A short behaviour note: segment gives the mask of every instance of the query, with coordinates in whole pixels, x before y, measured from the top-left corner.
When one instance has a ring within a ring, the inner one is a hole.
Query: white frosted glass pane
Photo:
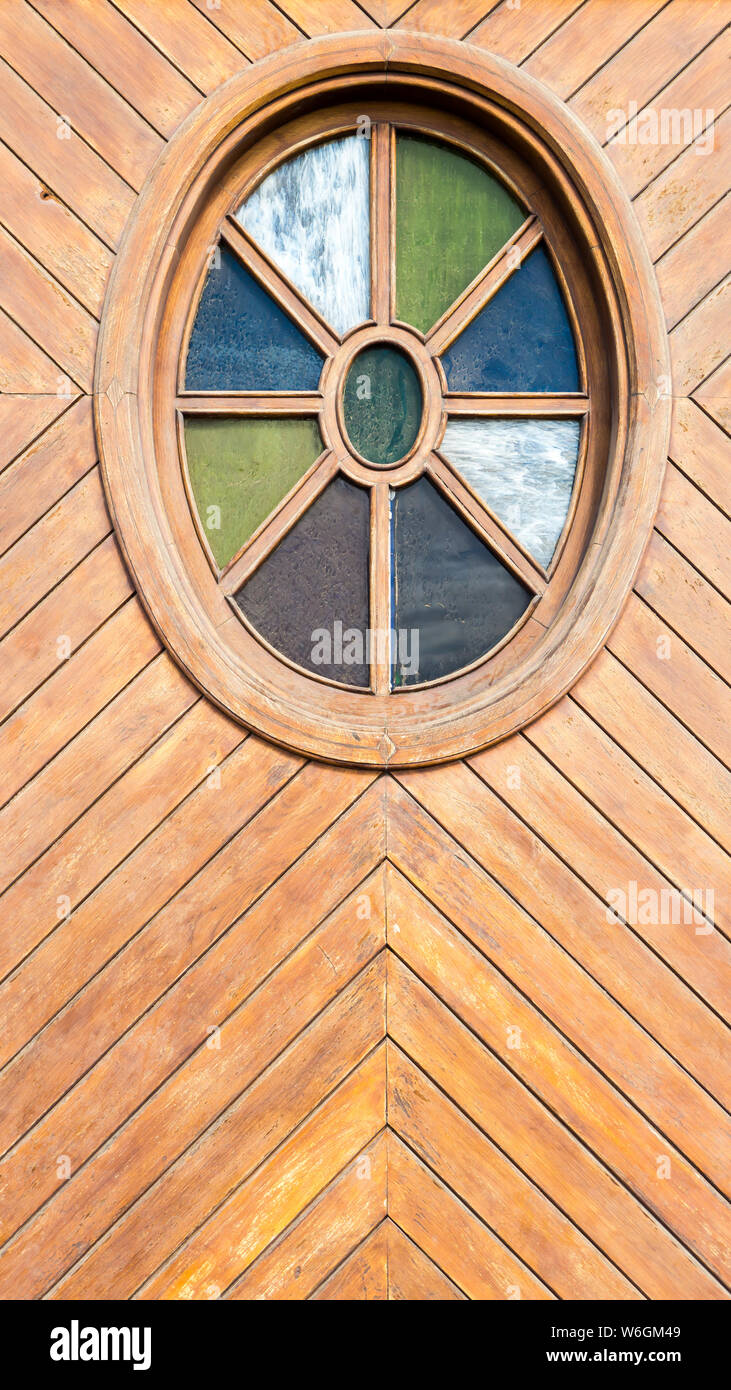
[[[549,565],[566,519],[571,497],[579,450],[580,426],[578,421],[536,420],[459,420],[448,423],[440,450],[532,556],[545,568]]]
[[[243,227],[339,335],[370,317],[370,186],[369,163],[370,141],[360,136],[351,136],[314,146],[279,166],[266,177],[235,214]]]

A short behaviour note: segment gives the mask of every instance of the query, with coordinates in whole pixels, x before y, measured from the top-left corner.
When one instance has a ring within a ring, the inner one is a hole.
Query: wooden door
[[[730,8],[726,0],[523,0],[522,5],[471,0],[237,0],[6,0],[0,7],[0,247],[2,811],[0,1296],[69,1298],[468,1299],[722,1298],[727,1275],[728,1050],[723,1023],[727,995],[728,679],[728,118],[723,112]],[[461,39],[502,56],[547,84],[606,147],[635,208],[657,272],[672,353],[673,426],[661,507],[637,580],[609,641],[567,696],[521,732],[466,760],[391,775],[309,761],[248,733],[198,693],[161,644],[122,561],[98,467],[91,403],[98,322],[116,249],[148,173],[181,123],[217,87],[256,59],[322,34],[391,27]],[[692,113],[654,140],[606,132],[610,109],[660,120],[663,111]]]

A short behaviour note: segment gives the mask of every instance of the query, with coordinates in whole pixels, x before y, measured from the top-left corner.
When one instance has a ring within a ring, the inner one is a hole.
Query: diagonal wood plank
[[[388,1278],[389,1246],[386,1221],[384,1221],[361,1242],[311,1295],[312,1300],[341,1301],[388,1301]]]

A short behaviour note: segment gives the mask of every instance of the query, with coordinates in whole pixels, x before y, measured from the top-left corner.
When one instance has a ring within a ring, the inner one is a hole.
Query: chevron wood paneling
[[[0,8],[0,717],[0,1298],[392,1300],[727,1299],[729,1287],[729,833],[728,608],[730,544],[728,294],[729,0],[451,0],[74,0],[6,0]],[[171,135],[208,94],[250,62],[313,35],[390,26],[447,35],[498,53],[549,85],[606,147],[639,216],[657,271],[671,341],[674,406],[669,465],[654,533],[631,596],[607,645],[569,695],[524,732],[462,763],[389,776],[323,766],[269,745],[231,722],[193,688],[158,641],[122,562],[102,489],[90,410],[96,333],[113,258],[139,190]],[[714,123],[714,151],[608,139],[608,109],[701,108]],[[636,883],[661,895],[714,889],[717,926],[612,915],[612,889]]]

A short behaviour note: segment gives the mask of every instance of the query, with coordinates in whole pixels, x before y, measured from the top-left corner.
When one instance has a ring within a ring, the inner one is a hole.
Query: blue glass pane
[[[580,390],[577,361],[572,332],[563,298],[546,251],[540,247],[532,252],[451,346],[442,359],[450,390],[492,392],[575,392]]]
[[[392,542],[393,570],[392,604],[395,645],[392,668],[392,686],[397,687],[437,679],[471,664],[495,646],[515,624],[531,601],[531,594],[508,570],[427,479],[423,478],[393,493],[392,501]]]
[[[322,357],[289,318],[230,251],[220,246],[209,270],[192,330],[187,358],[185,383],[188,390],[245,391],[292,391],[317,389],[322,367]]]

